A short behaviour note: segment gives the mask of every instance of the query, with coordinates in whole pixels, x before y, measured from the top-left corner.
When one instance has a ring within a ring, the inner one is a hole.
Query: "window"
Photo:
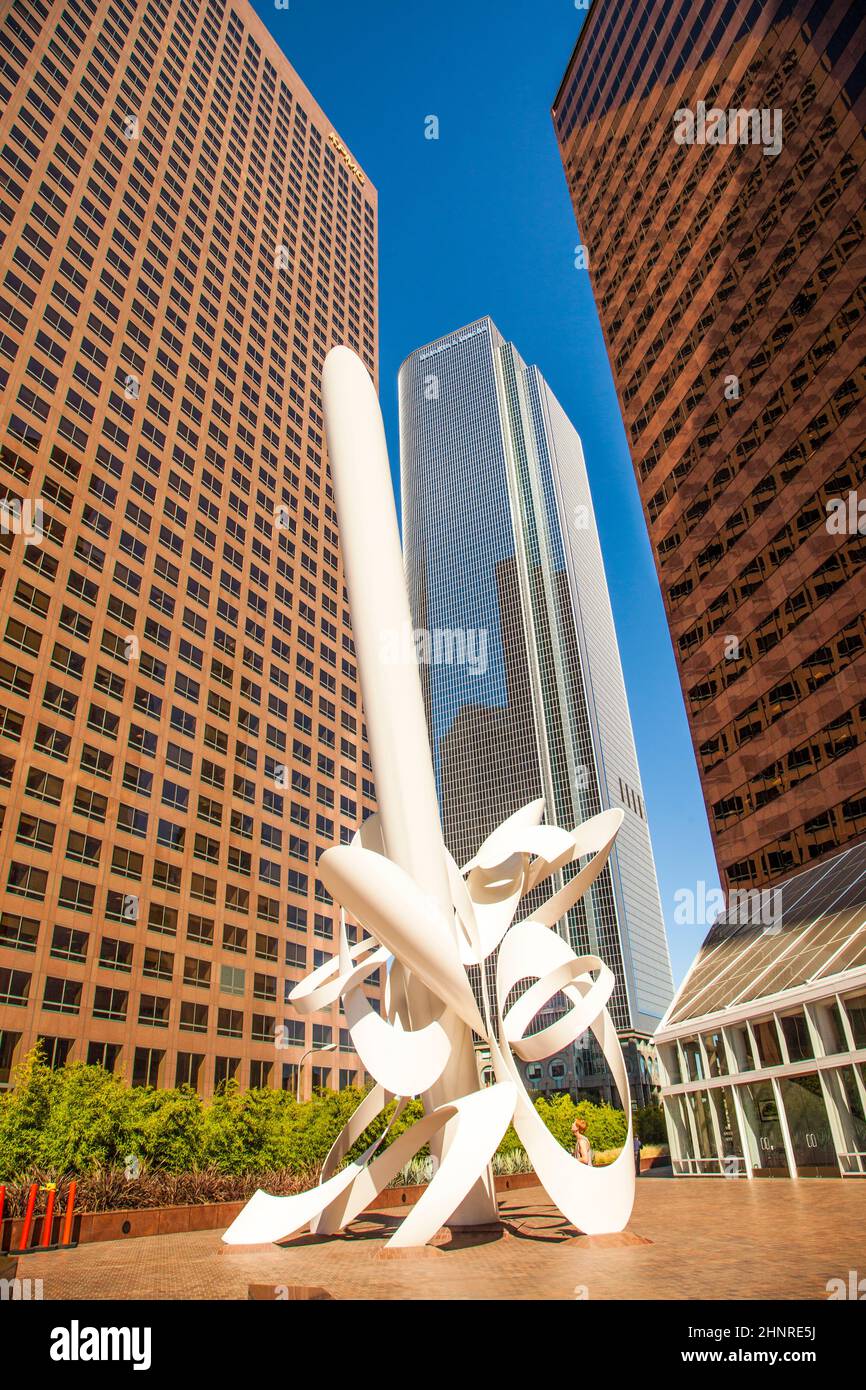
[[[214,1077],[215,1091],[225,1086],[227,1082],[235,1078],[238,1072],[240,1059],[236,1058],[216,1056],[214,1066]]]
[[[23,1006],[27,1004],[31,979],[31,975],[22,971],[5,968],[0,968],[0,1004]]]
[[[56,827],[53,823],[25,814],[20,815],[16,838],[16,842],[29,845],[36,849],[48,852],[52,849]]]
[[[123,1022],[126,1018],[128,999],[128,993],[123,990],[99,986],[94,991],[93,1017]]]
[[[120,1051],[120,1045],[111,1043],[103,1043],[92,1041],[88,1044],[87,1059],[87,1064],[91,1066],[99,1066],[113,1074]]]
[[[185,957],[183,979],[184,984],[199,988],[209,988],[211,980],[211,961],[194,957]]]
[[[179,1027],[183,1031],[188,1031],[206,1034],[208,1026],[208,1004],[189,1001],[182,1001],[181,1006]]]
[[[178,1051],[177,1058],[175,1080],[175,1087],[187,1086],[197,1091],[203,1055]]]
[[[103,937],[100,946],[99,965],[103,968],[122,971],[127,973],[131,972],[133,959],[133,947],[131,942],[110,937]]]
[[[76,788],[73,809],[76,813],[86,818],[102,822],[106,820],[108,798],[98,793],[84,788]]]
[[[170,952],[151,947],[146,947],[142,967],[143,976],[154,978],[170,982],[173,977],[174,957]]]
[[[7,886],[8,893],[40,901],[44,900],[48,879],[48,874],[46,870],[37,869],[25,864],[14,861],[10,863]]]
[[[240,1038],[242,1034],[243,1016],[240,1011],[222,1008],[218,1009],[217,1036],[233,1037]]]
[[[220,988],[223,992],[242,997],[245,992],[245,970],[239,967],[235,967],[223,964],[220,968]]]
[[[101,848],[101,841],[96,838],[77,831],[69,831],[67,840],[66,858],[78,862],[95,866],[99,863]]]
[[[154,1049],[136,1048],[134,1056],[132,1079],[132,1085],[158,1087],[160,1083],[160,1077],[164,1053]]]
[[[92,913],[95,895],[95,886],[63,875],[61,879],[60,889],[58,895],[58,905],[70,910],[89,914]]]
[[[139,1024],[155,1027],[167,1028],[169,1023],[170,1001],[165,997],[142,994],[140,998],[138,1020]]]
[[[82,989],[82,982],[73,980],[47,977],[45,983],[42,1006],[45,1010],[75,1014],[79,1012],[80,1008]]]
[[[273,1043],[275,1034],[275,1020],[272,1016],[253,1013],[252,1020],[251,1036],[253,1041]]]
[[[1,913],[0,918],[0,945],[29,952],[35,952],[38,937],[39,925],[38,920],[7,913]]]

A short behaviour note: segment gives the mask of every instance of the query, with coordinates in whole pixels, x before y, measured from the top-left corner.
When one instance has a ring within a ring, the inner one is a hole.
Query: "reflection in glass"
[[[782,1060],[781,1048],[774,1018],[757,1022],[752,1025],[756,1037],[761,1064],[765,1066],[772,1066],[781,1064]]]
[[[772,1085],[767,1081],[747,1084],[740,1089],[746,1125],[746,1136],[749,1156],[755,1176],[787,1176],[788,1168],[778,1111]]]
[[[847,1052],[848,1048],[842,1016],[838,1001],[834,1001],[823,1013],[827,1026],[823,1031],[825,1051],[829,1054]]]
[[[704,1035],[703,1040],[708,1062],[709,1070],[711,1076],[727,1075],[728,1071],[722,1035],[720,1031],[716,1031]]]
[[[848,997],[843,1001],[853,1036],[854,1046],[858,1049],[866,1047],[866,995]]]
[[[748,1030],[744,1027],[737,1027],[730,1030],[730,1036],[739,1069],[743,1071],[755,1070],[755,1063],[751,1040]]]
[[[688,1093],[686,1098],[691,1107],[698,1140],[699,1157],[706,1160],[718,1160],[718,1150],[710,1112],[710,1104],[704,1091]],[[698,1166],[698,1171],[718,1171],[718,1161]]]
[[[722,1156],[727,1157],[744,1154],[741,1139],[730,1089],[729,1087],[714,1088],[710,1093],[711,1101],[715,1108],[718,1128],[722,1142]],[[733,1174],[740,1171],[739,1167],[731,1166],[725,1170]]]
[[[802,1176],[837,1176],[839,1172],[835,1147],[819,1078],[816,1072],[792,1077],[780,1078],[780,1086],[791,1143],[798,1171]]]
[[[782,1016],[780,1022],[787,1046],[790,1062],[814,1059],[814,1052],[804,1012]]]
[[[704,1080],[703,1060],[697,1039],[686,1039],[681,1042],[683,1057],[689,1081]]]
[[[682,1077],[678,1051],[675,1043],[662,1048],[662,1059],[668,1078],[668,1084],[673,1085],[681,1083]]]
[[[670,1127],[672,1123],[674,1134],[670,1137],[676,1141],[671,1144],[672,1154],[678,1154],[678,1159],[674,1161],[675,1171],[688,1173],[695,1170],[689,1161],[696,1157],[690,1128],[685,1108],[684,1096],[678,1095],[669,1098],[666,1105],[666,1116]]]
[[[843,1171],[866,1174],[866,1105],[863,1100],[866,1095],[866,1066],[859,1064],[859,1078],[853,1066],[839,1068],[831,1074],[831,1084],[836,1086],[845,1139],[842,1160]]]

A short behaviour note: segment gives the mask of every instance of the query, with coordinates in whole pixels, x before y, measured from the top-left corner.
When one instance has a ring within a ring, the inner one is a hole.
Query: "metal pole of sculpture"
[[[512,1121],[541,1183],[566,1217],[588,1234],[623,1229],[635,1196],[628,1080],[619,1042],[606,1006],[615,981],[597,955],[576,956],[554,927],[587,890],[606,864],[624,813],[606,811],[572,831],[541,824],[544,802],[536,801],[507,819],[459,869],[443,842],[417,664],[385,662],[384,651],[414,647],[390,639],[412,631],[381,412],[372,382],[358,356],[342,346],[330,351],[323,373],[324,413],[365,715],[380,810],[361,827],[351,845],[328,849],[320,860],[319,875],[341,909],[339,953],[296,986],[289,998],[301,1012],[315,1012],[341,999],[354,1048],[376,1082],[328,1153],[318,1187],[297,1196],[277,1197],[258,1191],[222,1238],[229,1244],[284,1240],[307,1224],[320,1233],[332,1232],[352,1221],[425,1143],[440,1158],[431,1183],[387,1244],[407,1247],[426,1243],[442,1225],[486,1224],[498,1219],[490,1159]],[[629,1120],[626,1144],[614,1163],[596,1170],[576,1161],[550,1134],[527,1095],[514,1057],[536,1061],[568,1046],[591,1027],[609,1065]],[[387,1102],[421,1094],[426,1115],[386,1148],[380,1138],[352,1163],[339,1165]],[[579,860],[587,861],[530,917],[511,924],[522,898],[545,879]],[[497,1082],[480,1087],[471,1032],[486,1038]],[[375,1012],[361,986],[383,964],[387,969],[384,1018]],[[527,1032],[540,1010],[557,994],[565,995],[571,1008],[540,1032]],[[484,961],[498,947],[495,999],[488,998]],[[466,971],[468,964],[480,965],[484,1009],[478,1007]],[[348,911],[370,934],[351,946],[345,928]],[[504,1006],[518,981],[534,981],[508,1009]]]
[[[361,361],[346,348],[331,351],[323,375],[323,400],[328,446],[364,710],[379,805],[379,819],[385,854],[411,877],[432,906],[429,945],[437,957],[453,954],[456,969],[460,971],[451,892],[435,788],[419,673],[416,662],[386,662],[387,638],[402,639],[412,628],[384,427],[373,384]],[[443,1010],[440,1001],[411,973],[403,979],[409,1025],[416,1030],[437,1020],[450,1045],[449,1059],[441,1075],[423,1096],[427,1110],[476,1090],[478,1075],[470,1026],[452,1009]],[[454,1222],[481,1223],[498,1220],[491,1170],[453,1216]],[[432,1146],[439,1158],[451,1138],[446,1132],[443,1145]]]

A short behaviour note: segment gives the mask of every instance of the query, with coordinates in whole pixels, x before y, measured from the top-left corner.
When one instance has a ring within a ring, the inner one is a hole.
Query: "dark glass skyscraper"
[[[552,109],[555,129],[612,365],[664,598],[722,880],[728,889],[769,885],[866,837],[866,362],[864,358],[866,191],[866,21],[862,5],[840,0],[649,0],[623,6],[595,2],[585,21]]]
[[[446,841],[457,862],[467,862],[487,834],[525,803],[544,797],[548,821],[573,827],[608,807],[622,806],[626,815],[610,865],[563,927],[576,949],[597,950],[616,973],[617,985],[611,1008],[618,1030],[650,1034],[669,1002],[673,987],[647,823],[619,657],[580,439],[536,367],[527,367],[487,317],[412,353],[399,373],[403,519],[406,568]]]

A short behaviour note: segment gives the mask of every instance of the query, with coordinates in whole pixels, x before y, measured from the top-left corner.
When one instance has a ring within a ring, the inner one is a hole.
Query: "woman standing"
[[[572,1133],[575,1137],[574,1157],[584,1164],[592,1165],[592,1150],[587,1135],[587,1122],[581,1115],[575,1119],[572,1129]]]

